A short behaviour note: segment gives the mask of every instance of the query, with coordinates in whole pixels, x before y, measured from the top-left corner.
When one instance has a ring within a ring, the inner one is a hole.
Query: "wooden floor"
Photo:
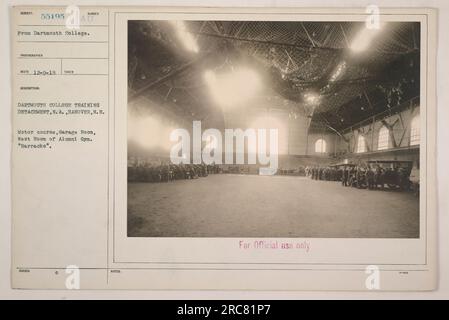
[[[419,238],[419,201],[412,193],[393,191],[374,191],[344,187],[338,182],[317,181],[302,177],[242,175],[229,175],[219,174],[193,180],[181,180],[165,183],[128,183],[128,236],[133,237],[299,237],[332,238]]]

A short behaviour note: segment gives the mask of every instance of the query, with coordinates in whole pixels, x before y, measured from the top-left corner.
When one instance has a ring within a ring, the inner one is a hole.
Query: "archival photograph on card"
[[[332,238],[420,238],[420,148],[422,123],[420,116],[421,22],[285,21],[236,21],[128,20],[127,52],[128,99],[127,112],[127,237],[209,237]]]

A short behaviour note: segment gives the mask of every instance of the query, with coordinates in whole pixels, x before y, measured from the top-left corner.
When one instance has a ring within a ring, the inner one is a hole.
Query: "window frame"
[[[410,128],[410,141],[409,145],[412,146],[416,145],[420,145],[420,114],[416,114],[412,119],[411,121]]]
[[[358,135],[356,149],[356,153],[362,153],[367,152],[366,140],[364,136],[362,135]],[[363,141],[363,150],[360,150],[361,145],[361,141]]]
[[[322,154],[327,152],[327,143],[325,139],[321,138],[317,139],[315,142],[314,148],[315,146],[315,153],[319,153]],[[320,146],[319,144],[320,142]]]
[[[389,149],[390,143],[390,130],[384,125],[383,124],[379,131],[378,136],[377,150],[384,150]]]

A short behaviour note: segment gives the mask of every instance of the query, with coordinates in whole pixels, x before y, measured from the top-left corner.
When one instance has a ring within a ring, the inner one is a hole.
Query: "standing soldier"
[[[342,184],[343,186],[347,186],[348,178],[348,172],[347,168],[343,167],[342,178]]]
[[[369,190],[370,188],[370,190],[374,188],[374,173],[370,167],[368,167],[366,173],[366,183]]]

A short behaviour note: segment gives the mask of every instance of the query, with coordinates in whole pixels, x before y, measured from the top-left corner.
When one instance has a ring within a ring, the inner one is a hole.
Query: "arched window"
[[[383,126],[382,126],[379,132],[378,141],[378,150],[381,150],[388,149],[389,145],[389,130],[387,127]]]
[[[318,153],[325,153],[326,151],[326,141],[323,139],[318,139],[315,143],[315,152]]]
[[[366,143],[365,138],[361,135],[359,135],[358,138],[357,142],[357,146],[356,153],[359,153],[366,152]]]
[[[420,143],[420,119],[419,115],[416,115],[412,120],[411,125],[410,144],[411,145],[419,145]]]

